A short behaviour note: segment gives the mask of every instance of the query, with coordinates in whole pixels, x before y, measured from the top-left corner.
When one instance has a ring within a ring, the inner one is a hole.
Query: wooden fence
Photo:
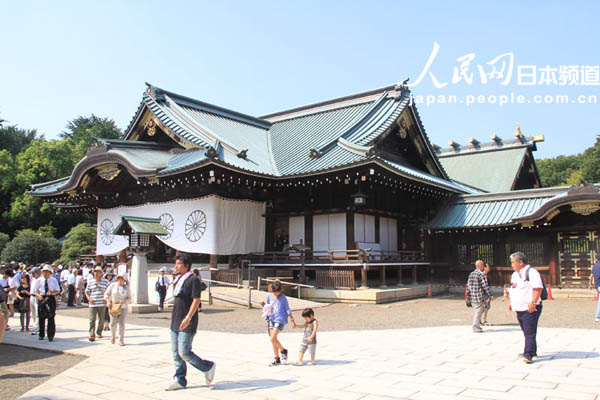
[[[354,276],[354,271],[350,270],[316,270],[316,286],[318,287],[340,289],[352,290],[356,289],[355,281]]]

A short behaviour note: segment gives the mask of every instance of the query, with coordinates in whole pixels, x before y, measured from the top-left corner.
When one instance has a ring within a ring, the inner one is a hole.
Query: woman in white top
[[[120,346],[124,346],[125,321],[127,312],[126,306],[131,299],[130,287],[128,286],[125,273],[118,274],[117,281],[110,284],[105,293],[105,299],[108,300],[109,308],[111,315],[111,344],[115,343],[116,329],[117,323],[119,326]]]

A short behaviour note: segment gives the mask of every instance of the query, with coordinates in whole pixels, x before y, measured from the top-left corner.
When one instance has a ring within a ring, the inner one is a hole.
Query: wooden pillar
[[[398,266],[397,269],[397,286],[402,286],[403,283],[402,278],[403,268],[402,266]]]
[[[314,249],[313,236],[313,215],[305,215],[304,221],[305,225],[305,245],[311,248],[312,249]]]
[[[217,255],[213,254],[210,254],[210,259],[209,264],[210,262],[210,268],[217,268],[218,264],[217,263]]]
[[[380,287],[383,288],[387,288],[386,279],[386,267],[385,265],[380,267]]]
[[[361,287],[362,289],[366,289],[368,288],[368,284],[367,273],[368,272],[365,268],[361,268]]]
[[[354,212],[349,210],[346,214],[346,233],[347,249],[352,251],[355,247],[354,228]]]
[[[417,266],[415,265],[416,266],[412,266],[412,283],[415,284],[417,283]]]

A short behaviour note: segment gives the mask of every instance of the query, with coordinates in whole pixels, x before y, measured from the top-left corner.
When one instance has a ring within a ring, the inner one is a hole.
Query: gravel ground
[[[398,329],[435,326],[470,325],[473,313],[471,309],[467,309],[461,296],[453,296],[449,295],[430,299],[419,299],[402,301],[383,305],[365,305],[333,304],[315,311],[322,331]],[[241,333],[257,333],[266,332],[265,323],[261,318],[261,310],[249,309],[223,302],[215,301],[214,305],[203,304],[203,309],[198,330]],[[557,299],[545,302],[540,322],[541,327],[582,328],[600,328],[600,323],[593,322],[597,303],[590,299]],[[517,325],[516,314],[507,312],[507,301],[499,299],[493,301],[488,320],[493,325]],[[170,321],[170,312],[128,316],[128,322],[141,325],[169,327]],[[62,314],[83,317],[82,326],[87,326],[87,308],[61,309],[57,318]],[[294,318],[301,319],[301,315],[297,311]]]
[[[4,344],[0,344],[0,400],[12,400],[46,381],[52,377],[57,375],[65,370],[70,368],[82,361],[84,357],[73,356],[9,345]]]

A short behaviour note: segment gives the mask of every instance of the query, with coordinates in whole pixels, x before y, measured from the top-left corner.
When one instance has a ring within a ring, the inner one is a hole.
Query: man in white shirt
[[[170,284],[170,280],[166,275],[167,270],[166,267],[162,267],[159,272],[159,276],[156,283],[156,289],[159,295],[159,311],[163,311],[164,307],[164,303],[169,285]]]
[[[537,347],[536,338],[538,321],[542,311],[542,306],[541,295],[543,288],[543,283],[539,272],[527,264],[526,256],[522,252],[517,252],[510,256],[512,267],[514,271],[511,280],[511,288],[509,292],[510,300],[509,311],[516,311],[519,324],[525,336],[525,346],[523,354],[523,359],[525,363],[531,364],[533,357],[537,357]]]
[[[46,325],[46,319],[48,322],[47,326],[48,340],[53,341],[56,329],[55,321],[56,305],[56,301],[55,296],[60,293],[60,290],[58,282],[53,275],[53,270],[47,263],[42,270],[42,277],[38,279],[36,290],[34,294],[38,301],[39,336],[39,340],[44,340]]]
[[[31,335],[35,335],[39,327],[38,324],[38,300],[35,295],[37,288],[38,284],[38,280],[41,275],[41,269],[36,267],[31,270],[31,274],[30,278],[31,285],[30,292],[32,295],[30,298],[30,302],[31,318],[32,326],[36,327],[35,332],[32,332]]]

